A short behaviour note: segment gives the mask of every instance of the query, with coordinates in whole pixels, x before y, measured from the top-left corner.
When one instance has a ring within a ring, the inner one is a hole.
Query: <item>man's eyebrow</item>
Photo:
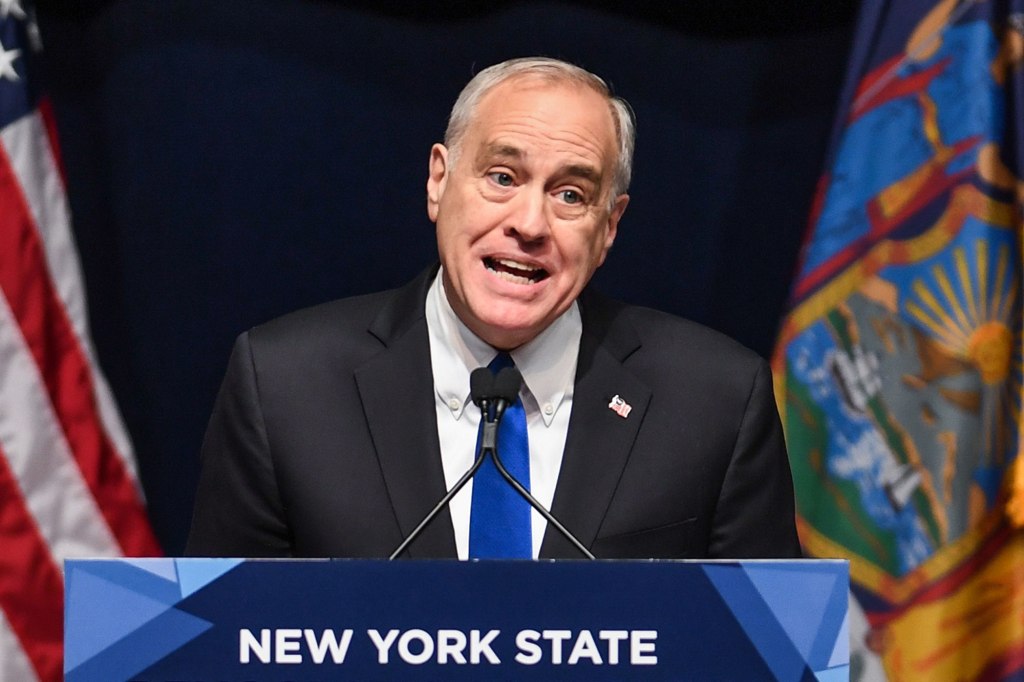
[[[512,145],[499,143],[492,143],[483,147],[478,158],[482,161],[498,158],[520,159],[525,155],[521,149]],[[567,177],[577,177],[592,182],[597,185],[601,183],[602,174],[594,166],[587,164],[571,164],[564,167],[561,174]]]
[[[484,147],[479,157],[488,159],[498,157],[514,158],[515,159],[521,158],[523,154],[521,150],[514,146],[506,144],[493,143]]]
[[[599,185],[601,180],[601,174],[597,169],[590,165],[580,164],[573,164],[566,167],[564,171],[567,176],[578,177],[592,182]]]

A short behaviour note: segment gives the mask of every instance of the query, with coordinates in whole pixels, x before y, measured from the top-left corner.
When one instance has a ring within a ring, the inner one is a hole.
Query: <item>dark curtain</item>
[[[720,329],[766,356],[770,352],[821,166],[847,54],[853,3],[630,3],[503,3],[496,9],[445,3],[429,5],[250,0],[125,2],[81,2],[39,7],[47,83],[57,117],[78,244],[87,281],[94,342],[132,435],[155,528],[168,553],[180,553],[187,532],[201,438],[233,338],[242,330],[299,306],[401,284],[437,257],[424,189],[429,146],[442,136],[450,103],[476,70],[507,57],[540,54],[568,59],[604,76],[636,109],[639,133],[630,205],[613,252],[594,284],[614,297],[675,312]]]

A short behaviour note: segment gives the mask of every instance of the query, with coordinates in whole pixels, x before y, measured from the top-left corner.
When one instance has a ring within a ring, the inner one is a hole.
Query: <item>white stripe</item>
[[[20,681],[24,680],[28,682],[38,679],[30,661],[21,646],[20,642],[10,626],[2,610],[0,610],[0,680]]]
[[[0,443],[29,510],[58,565],[66,558],[85,556],[120,556],[120,549],[83,478],[55,414],[42,378],[5,296],[0,296]]]
[[[70,219],[67,201],[42,117],[37,111],[0,130],[0,140],[7,152],[44,247],[50,277],[72,325],[76,337],[89,363],[102,425],[133,479],[137,479],[133,449],[115,402],[97,361],[88,330],[87,309],[82,275],[70,227]]]

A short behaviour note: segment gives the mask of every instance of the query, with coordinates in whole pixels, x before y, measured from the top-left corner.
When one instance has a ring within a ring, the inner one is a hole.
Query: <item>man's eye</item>
[[[583,199],[582,195],[578,192],[570,189],[571,190],[564,190],[560,192],[563,201],[568,204],[577,204],[582,203]]]
[[[513,178],[509,173],[503,172],[494,172],[489,175],[498,185],[506,187],[513,185]]]

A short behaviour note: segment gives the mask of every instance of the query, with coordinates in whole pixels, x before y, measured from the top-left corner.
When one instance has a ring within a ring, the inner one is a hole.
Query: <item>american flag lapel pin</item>
[[[611,399],[611,400],[607,407],[623,418],[627,418],[633,407],[630,405],[617,394]]]

